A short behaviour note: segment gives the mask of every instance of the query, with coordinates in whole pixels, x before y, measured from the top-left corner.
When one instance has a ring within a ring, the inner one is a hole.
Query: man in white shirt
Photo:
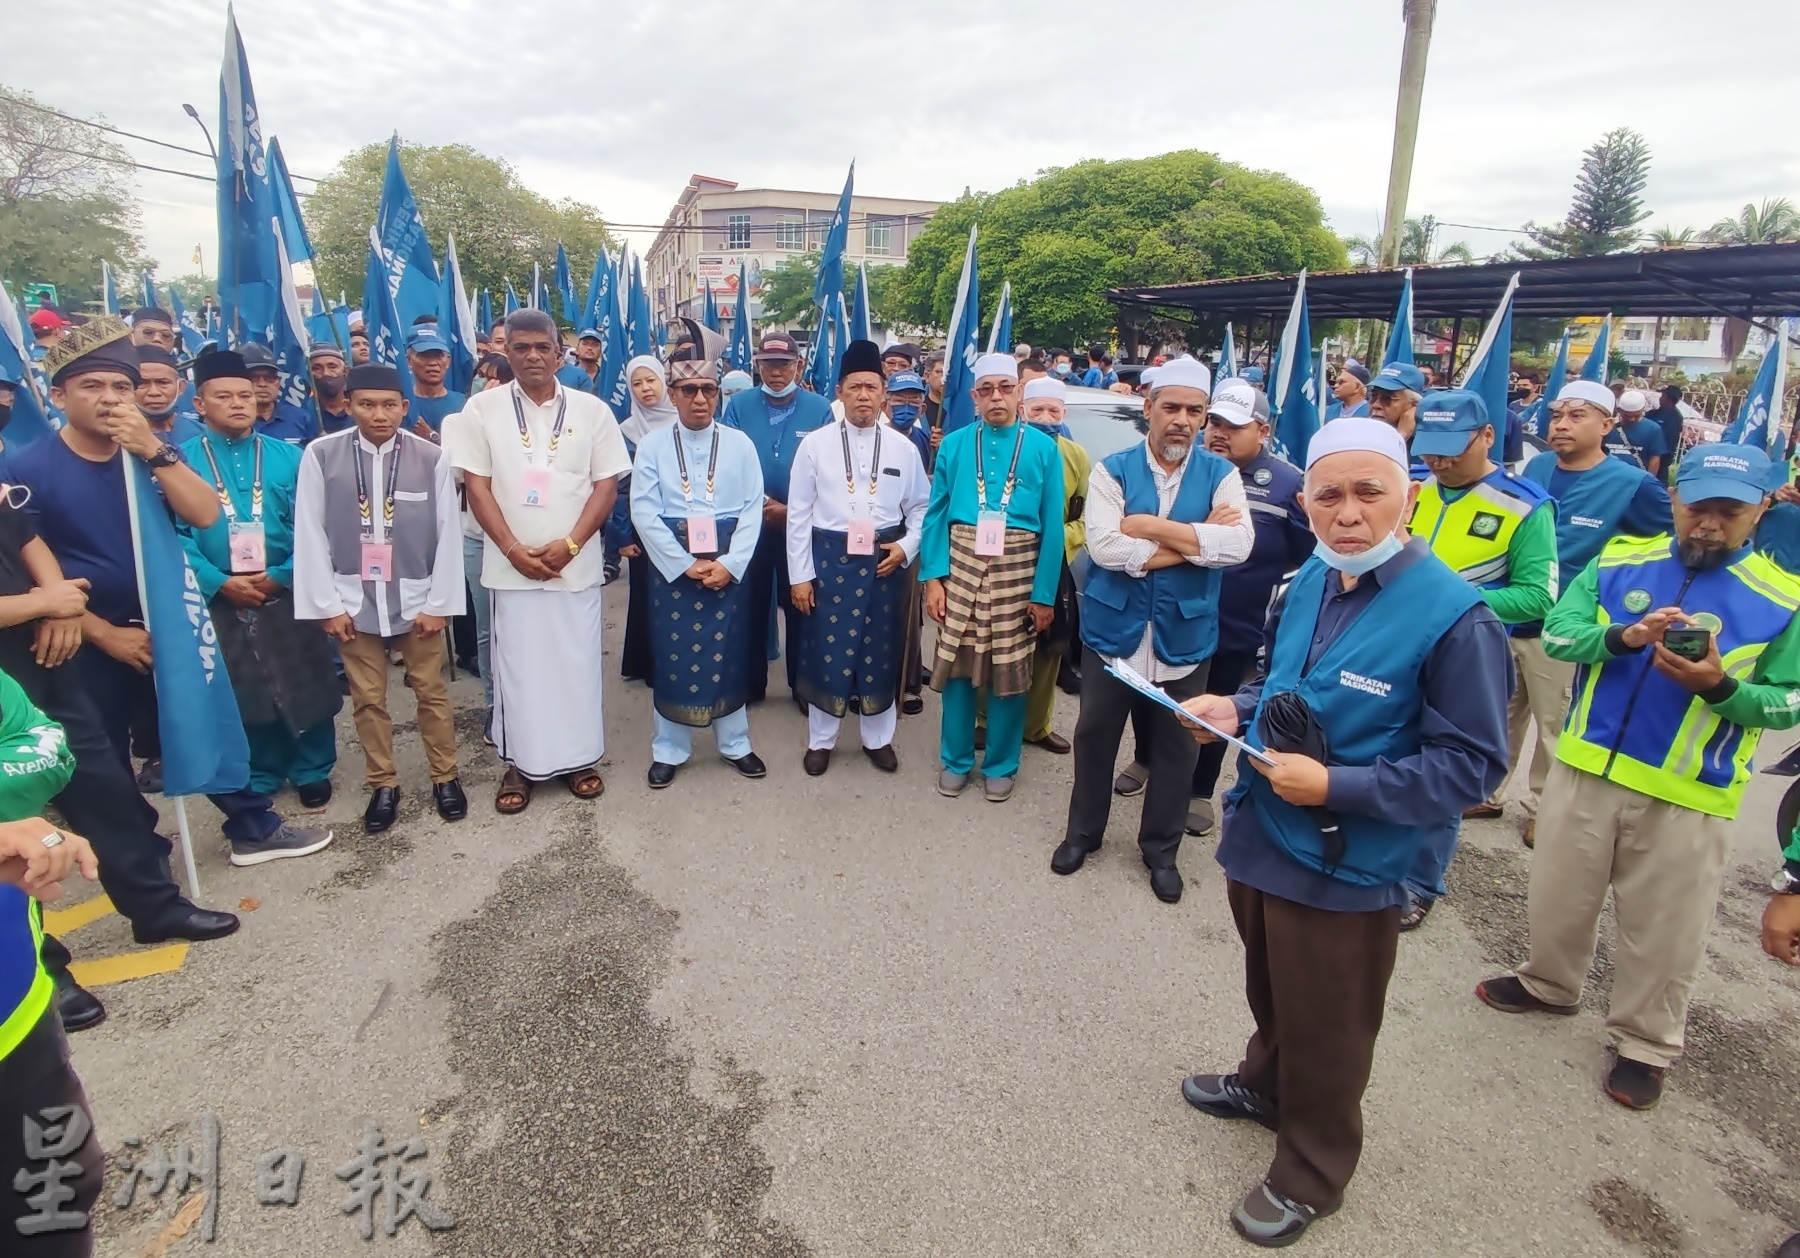
[[[463,421],[445,427],[445,446],[463,477],[468,506],[485,535],[482,581],[490,596],[490,655],[494,674],[493,739],[507,768],[495,798],[498,813],[523,812],[536,782],[562,777],[577,798],[596,799],[605,787],[596,765],[604,754],[602,634],[602,546],[587,547],[612,511],[619,477],[632,467],[614,416],[606,404],[584,392],[564,388],[554,377],[563,353],[554,321],[540,310],[520,310],[506,319],[506,354],[516,380],[473,396],[462,410]]]
[[[790,482],[785,536],[793,606],[803,615],[796,692],[808,709],[808,749],[802,760],[807,775],[820,776],[827,770],[847,711],[858,713],[862,749],[878,770],[891,773],[899,766],[893,746],[906,644],[906,623],[912,584],[909,567],[918,552],[930,488],[916,444],[881,420],[885,389],[880,351],[872,341],[857,340],[847,346],[840,365],[838,396],[845,418],[810,432],[797,449]]]
[[[392,723],[387,706],[389,642],[399,650],[417,703],[419,732],[427,754],[436,810],[447,821],[466,817],[467,801],[459,781],[456,734],[444,671],[444,630],[447,619],[462,613],[465,604],[457,497],[447,456],[433,441],[403,430],[409,407],[396,369],[373,362],[350,370],[346,392],[355,426],[314,441],[301,458],[295,498],[294,593],[296,619],[316,621],[339,643],[371,794],[363,822],[370,834],[390,829],[397,817],[400,794],[392,749]]]
[[[1113,775],[1121,734],[1129,716],[1144,733],[1138,754],[1149,758],[1149,781],[1139,829],[1139,844],[1155,895],[1167,904],[1179,901],[1183,884],[1175,862],[1187,817],[1190,783],[1199,748],[1179,718],[1105,670],[1105,662],[1120,661],[1179,701],[1203,694],[1218,635],[1219,570],[1246,561],[1255,542],[1245,489],[1233,462],[1194,445],[1206,426],[1212,379],[1206,366],[1186,357],[1162,366],[1144,404],[1149,430],[1146,440],[1094,464],[1084,511],[1091,567],[1081,600],[1082,702],[1074,739],[1075,774],[1065,839],[1053,854],[1052,872],[1072,875],[1101,844],[1110,813]]]

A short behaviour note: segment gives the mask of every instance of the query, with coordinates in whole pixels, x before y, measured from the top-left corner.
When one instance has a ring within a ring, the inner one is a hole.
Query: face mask
[[[155,411],[139,406],[146,418],[154,424],[158,424],[171,418],[175,413],[176,407],[172,405],[160,411]]]
[[[1071,372],[1071,368],[1069,364],[1058,363],[1052,367],[1053,373],[1059,377],[1067,377]]]
[[[921,409],[918,405],[894,403],[890,407],[889,416],[892,423],[895,427],[903,431],[909,430],[920,414]]]
[[[1360,577],[1377,568],[1400,552],[1404,546],[1396,534],[1390,534],[1363,552],[1348,555],[1340,554],[1332,550],[1322,541],[1317,543],[1314,553],[1322,562],[1341,573],[1354,577]]]
[[[768,397],[776,399],[784,399],[793,394],[799,385],[796,379],[780,390],[772,388],[768,383],[764,383],[759,387]]]
[[[343,396],[347,379],[343,377],[317,377],[315,380],[316,390],[322,400],[334,401]]]

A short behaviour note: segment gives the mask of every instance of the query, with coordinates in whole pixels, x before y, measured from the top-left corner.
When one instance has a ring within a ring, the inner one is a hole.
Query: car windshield
[[[1148,430],[1141,403],[1135,400],[1104,401],[1089,403],[1071,398],[1066,408],[1065,422],[1072,437],[1095,462],[1139,442]]]

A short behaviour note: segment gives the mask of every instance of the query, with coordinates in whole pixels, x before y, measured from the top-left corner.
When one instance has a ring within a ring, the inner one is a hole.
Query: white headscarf
[[[645,437],[679,417],[668,393],[666,371],[661,361],[651,355],[640,355],[629,360],[625,371],[631,410],[630,416],[620,425],[620,432],[633,447],[639,445]],[[640,368],[651,369],[663,384],[663,395],[661,401],[650,407],[642,406],[630,384]]]

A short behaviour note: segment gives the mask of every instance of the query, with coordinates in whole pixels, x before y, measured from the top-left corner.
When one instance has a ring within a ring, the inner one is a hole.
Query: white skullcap
[[[1306,454],[1306,466],[1308,470],[1321,459],[1334,454],[1352,451],[1366,451],[1381,455],[1391,460],[1404,472],[1409,468],[1409,457],[1405,441],[1395,428],[1383,421],[1367,417],[1339,417],[1321,428],[1312,438]]]
[[[976,361],[971,378],[976,381],[992,376],[1003,376],[1014,380],[1018,380],[1018,362],[1010,353],[993,352],[981,355]]]
[[[1189,356],[1184,356],[1168,361],[1156,370],[1154,387],[1159,389],[1169,387],[1187,387],[1196,388],[1210,395],[1212,388],[1212,378],[1210,370],[1202,363]]]
[[[1616,400],[1609,388],[1595,381],[1575,380],[1564,385],[1555,400],[1557,404],[1570,401],[1584,402],[1597,406],[1609,416],[1615,414]]]
[[[1147,389],[1153,387],[1157,376],[1161,369],[1155,366],[1143,368],[1139,376],[1139,384]]]
[[[1022,400],[1026,402],[1040,398],[1046,398],[1066,403],[1066,386],[1062,381],[1051,377],[1039,377],[1025,384]]]
[[[1624,391],[1619,397],[1617,403],[1618,410],[1632,413],[1645,412],[1648,408],[1648,399],[1643,392],[1634,389]]]

